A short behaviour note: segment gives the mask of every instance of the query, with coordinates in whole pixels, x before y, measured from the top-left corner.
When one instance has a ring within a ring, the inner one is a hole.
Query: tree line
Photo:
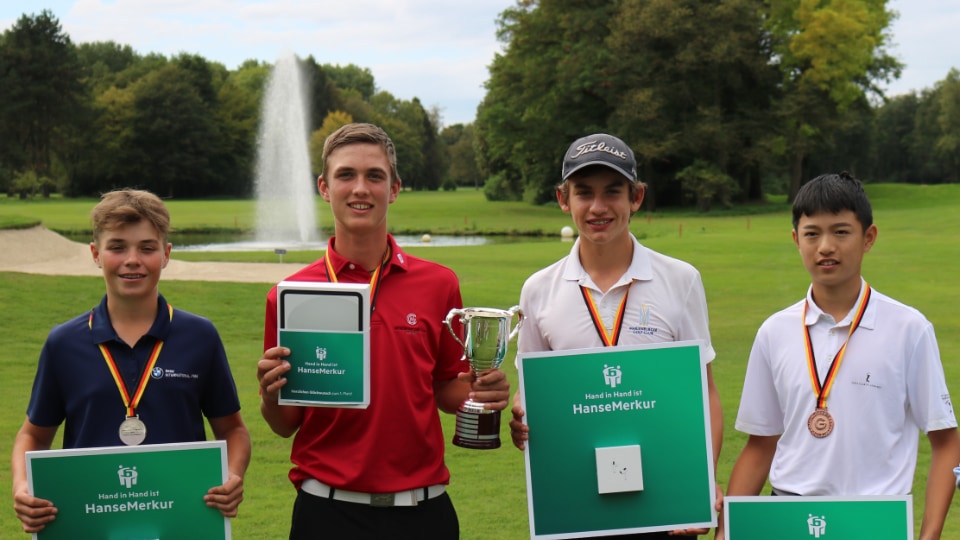
[[[443,126],[440,111],[426,108],[417,98],[402,100],[377,87],[369,68],[316,63],[312,56],[299,60],[309,84],[309,146],[315,175],[321,170],[320,150],[325,136],[347,121],[381,124],[396,141],[405,188],[434,190],[481,186],[489,200],[526,200],[537,204],[552,201],[564,149],[575,138],[594,131],[608,131],[624,139],[636,152],[641,176],[649,185],[646,206],[691,205],[703,210],[763,199],[766,193],[794,194],[804,180],[822,172],[847,170],[868,182],[960,183],[960,73],[955,68],[932,88],[887,99],[880,84],[898,76],[903,66],[889,53],[892,12],[883,0],[611,0],[520,0],[498,16],[498,37],[505,46],[490,65],[486,93],[473,123]],[[142,54],[113,41],[74,44],[50,10],[23,16],[0,36],[0,192],[22,196],[60,192],[67,196],[90,196],[118,186],[139,186],[168,197],[247,197],[253,193],[257,134],[262,96],[272,65],[250,59],[233,71],[195,54]]]
[[[67,196],[93,196],[115,187],[138,186],[169,198],[244,197],[253,195],[257,136],[262,98],[272,65],[250,59],[233,71],[195,54],[182,53],[169,59],[159,54],[139,54],[129,46],[110,41],[74,44],[50,10],[23,16],[0,36],[0,193],[23,196],[59,192]],[[436,189],[455,182],[448,172],[449,168],[462,184],[478,185],[472,154],[471,126],[456,125],[440,129],[439,111],[426,109],[417,98],[402,100],[377,87],[371,70],[354,65],[320,65],[312,56],[298,60],[308,86],[310,152],[315,175],[321,171],[322,142],[328,134],[347,122],[371,122],[383,126],[395,139],[405,188]],[[464,145],[471,151],[464,157]]]
[[[803,181],[823,172],[849,171],[869,182],[960,182],[960,74],[954,69],[931,90],[885,99],[879,85],[898,76],[903,66],[889,53],[889,27],[895,16],[884,0],[622,0],[599,2],[576,0],[520,0],[498,18],[498,36],[505,47],[492,63],[486,93],[475,122],[478,155],[488,198],[550,201],[559,175],[562,152],[574,138],[596,131],[608,131],[624,139],[636,151],[640,176],[649,183],[648,206],[686,204],[706,210],[712,206],[762,200],[765,193],[787,193],[791,200]]]

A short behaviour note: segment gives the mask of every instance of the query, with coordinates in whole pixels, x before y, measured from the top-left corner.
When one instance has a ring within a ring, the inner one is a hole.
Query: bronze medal
[[[834,430],[834,420],[827,410],[822,408],[818,408],[808,417],[808,428],[811,434],[817,438],[825,438]]]
[[[806,324],[806,318],[808,303],[804,302],[801,318],[801,323],[803,327],[808,369],[816,401],[815,411],[808,417],[808,429],[815,438],[825,438],[834,430],[834,420],[826,409],[827,397],[834,382],[851,337],[861,323],[871,296],[871,287],[864,281],[862,299],[852,322],[846,339],[832,361],[822,383],[819,375],[811,341],[809,329]]]

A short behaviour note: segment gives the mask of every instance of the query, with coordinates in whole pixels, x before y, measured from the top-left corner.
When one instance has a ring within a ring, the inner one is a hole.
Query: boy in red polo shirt
[[[450,476],[444,462],[444,441],[437,408],[452,414],[468,396],[494,410],[506,408],[510,388],[503,372],[494,368],[474,379],[467,362],[460,361],[463,351],[442,323],[451,309],[462,307],[458,280],[451,269],[405,254],[387,231],[387,209],[400,192],[394,145],[382,128],[368,124],[348,124],[327,137],[323,152],[324,170],[318,181],[319,192],[330,205],[335,219],[335,237],[330,240],[325,256],[287,279],[299,281],[336,281],[348,283],[370,283],[377,288],[371,312],[371,400],[367,409],[279,406],[277,398],[291,364],[283,360],[290,350],[277,346],[277,295],[275,287],[268,295],[264,333],[264,355],[258,364],[263,416],[275,432],[285,438],[295,434],[291,459],[295,465],[288,475],[298,490],[292,518],[290,539],[338,538],[363,539],[455,539],[460,536],[456,513],[445,488]]]

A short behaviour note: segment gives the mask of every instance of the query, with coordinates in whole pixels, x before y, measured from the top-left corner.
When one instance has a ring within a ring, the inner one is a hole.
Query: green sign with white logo
[[[701,361],[699,343],[676,342],[647,346],[631,346],[522,354],[518,358],[522,401],[530,431],[525,453],[531,538],[538,539],[651,532],[716,526],[716,501],[705,363]]]
[[[279,403],[283,405],[339,406],[366,407],[369,403],[369,378],[364,343],[366,338],[363,332],[332,332],[279,329],[280,345],[290,348],[291,354],[286,359],[291,365],[291,370],[284,374],[288,382],[281,388]]]
[[[353,408],[369,407],[370,393],[370,284],[281,281],[277,286],[278,304],[278,343],[292,351],[286,359],[293,367],[285,376],[287,382],[280,390],[278,403],[284,405]]]
[[[225,441],[41,451],[26,452],[26,461],[30,491],[34,496],[52,501],[58,510],[57,518],[32,537],[36,540],[75,539],[79,537],[118,540],[176,539],[218,540],[231,538],[230,521],[217,510],[206,506],[203,497],[211,487],[219,486],[227,480]]]
[[[898,496],[825,497],[769,496],[750,497],[732,496],[724,498],[725,537],[729,540],[766,540],[772,537],[782,540],[840,539],[867,538],[874,540],[914,540],[912,495]]]

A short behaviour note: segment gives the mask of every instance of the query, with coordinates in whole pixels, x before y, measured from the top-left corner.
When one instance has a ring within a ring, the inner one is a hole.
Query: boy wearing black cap
[[[561,184],[555,190],[561,210],[571,215],[579,235],[568,256],[529,277],[521,290],[520,305],[526,318],[518,337],[518,353],[694,340],[702,342],[701,352],[706,368],[715,463],[722,444],[722,411],[710,364],[715,355],[710,339],[706,300],[700,273],[688,263],[663,255],[641,245],[629,229],[630,217],[641,207],[646,185],[638,180],[634,153],[622,140],[607,134],[595,134],[575,140],[564,155]],[[511,433],[515,446],[522,450],[530,429],[522,423],[524,413],[518,394],[514,401]],[[667,532],[628,536],[638,538],[668,538]],[[680,534],[707,534],[707,530],[689,530]]]

